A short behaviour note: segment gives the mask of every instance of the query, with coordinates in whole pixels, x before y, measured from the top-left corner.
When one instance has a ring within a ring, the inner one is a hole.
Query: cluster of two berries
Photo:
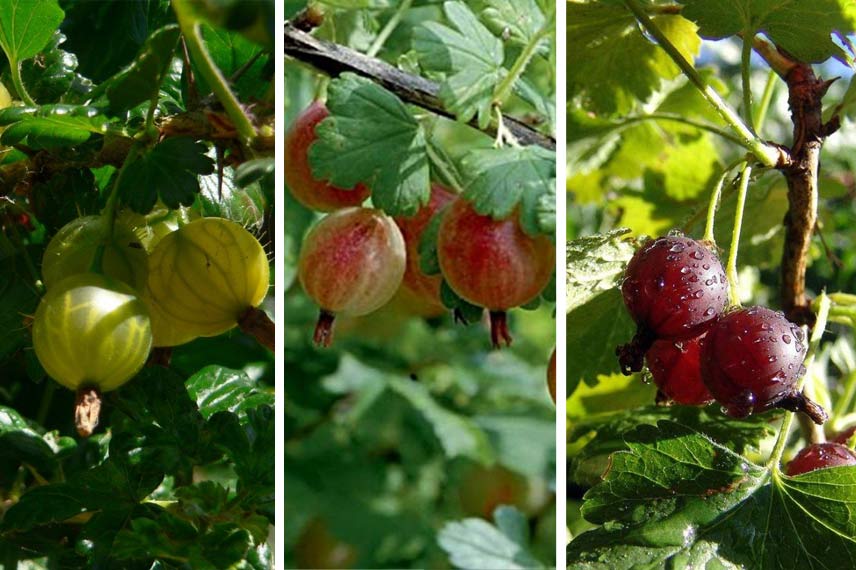
[[[320,306],[321,310],[314,337],[316,344],[327,346],[332,342],[332,325],[336,315],[357,316],[369,314],[387,304],[401,288],[411,302],[431,310],[443,310],[441,295],[442,279],[462,299],[490,311],[493,346],[511,342],[505,313],[508,309],[529,303],[547,286],[554,271],[554,246],[546,236],[529,236],[520,227],[516,214],[502,221],[478,214],[471,204],[436,184],[432,184],[430,200],[414,216],[391,218],[379,210],[361,207],[372,191],[360,183],[351,189],[339,188],[313,174],[309,160],[309,148],[317,138],[315,127],[329,115],[323,103],[315,102],[298,116],[285,137],[285,179],[294,198],[310,209],[329,213],[308,232],[301,249],[298,266],[298,278],[307,295]],[[422,237],[437,214],[443,216],[437,239],[437,259],[441,274],[427,274],[421,265],[419,251]]]
[[[827,419],[824,410],[796,389],[798,379],[806,372],[803,363],[807,350],[804,334],[800,328],[786,319],[783,314],[763,307],[728,309],[728,283],[721,263],[716,254],[701,242],[678,236],[667,236],[648,242],[634,256],[626,268],[622,291],[624,301],[638,328],[634,340],[616,350],[624,374],[640,371],[644,359],[660,392],[659,398],[687,405],[704,405],[716,400],[731,417],[743,417],[777,407],[805,413],[820,425]]]

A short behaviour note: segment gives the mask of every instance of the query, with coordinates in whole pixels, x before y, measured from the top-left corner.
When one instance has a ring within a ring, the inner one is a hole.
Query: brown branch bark
[[[794,128],[789,163],[779,167],[787,180],[789,207],[784,220],[785,230],[785,240],[781,268],[781,305],[790,319],[796,322],[811,324],[813,315],[805,291],[805,276],[811,239],[817,224],[818,182],[821,148],[826,137],[837,129],[837,122],[825,124],[822,118],[822,99],[831,82],[817,78],[809,64],[798,63],[792,67],[785,77],[789,92],[789,102]]]
[[[322,72],[334,77],[346,72],[352,72],[372,80],[395,94],[403,100],[437,114],[454,119],[454,115],[445,109],[438,96],[440,88],[438,84],[418,76],[406,73],[387,63],[333,43],[318,39],[300,30],[287,21],[284,27],[284,51],[286,55],[310,65]],[[539,132],[513,117],[504,116],[503,121],[504,125],[522,145],[537,145],[552,150],[556,148],[556,140]],[[484,130],[492,136],[496,135],[495,126]],[[475,120],[470,122],[471,127],[478,128]]]

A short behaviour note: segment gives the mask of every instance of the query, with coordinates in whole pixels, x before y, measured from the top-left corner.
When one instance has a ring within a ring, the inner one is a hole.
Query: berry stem
[[[189,0],[173,0],[172,5],[188,49],[202,76],[225,110],[241,137],[243,143],[251,147],[257,136],[255,128],[220,71],[216,66],[202,40],[200,25],[200,19],[193,12],[193,8]]]
[[[731,244],[726,269],[726,273],[729,284],[729,293],[730,301],[733,306],[741,306],[738,291],[739,283],[737,269],[737,260],[742,222],[749,182],[751,177],[752,167],[747,163],[743,161],[741,175],[738,192],[734,223],[731,240]]]
[[[378,34],[375,40],[366,53],[367,57],[375,57],[403,18],[404,14],[408,11],[412,4],[412,0],[403,0],[399,5],[396,11],[388,21],[382,30]]]
[[[322,309],[319,313],[313,339],[316,346],[323,347],[327,347],[331,346],[333,338],[333,327],[335,318],[334,314]]]
[[[767,79],[755,120],[755,127],[756,133],[761,130],[766,120],[767,115],[777,83],[778,77],[775,71],[769,70]]]
[[[715,245],[714,227],[715,221],[715,216],[721,200],[721,196],[725,181],[732,170],[744,162],[742,158],[728,165],[723,171],[715,186],[708,206],[705,230],[703,240]]]
[[[653,333],[643,326],[639,326],[636,333],[630,343],[620,346],[616,348],[616,355],[618,356],[622,374],[628,376],[635,372],[641,371],[643,367],[645,353],[650,349],[656,339]]]
[[[493,348],[497,349],[501,348],[503,341],[506,346],[511,346],[512,339],[508,325],[507,318],[507,313],[504,311],[490,311],[489,315],[490,317],[491,338]]]
[[[742,141],[744,146],[752,152],[762,164],[768,167],[775,167],[781,158],[779,149],[766,143],[756,136],[733,109],[726,103],[716,91],[707,84],[692,64],[684,56],[648,15],[639,0],[625,0],[625,4],[635,16],[637,20],[671,58],[700,93],[713,107],[724,121],[731,127]]]
[[[751,72],[751,65],[752,43],[751,38],[752,30],[747,30],[742,36],[741,67],[742,92],[743,104],[742,115],[745,123],[753,134],[755,134],[752,105]]]
[[[100,390],[94,386],[83,386],[77,390],[75,406],[75,425],[78,433],[81,437],[86,438],[90,437],[99,424],[102,399]]]
[[[817,320],[810,339],[809,348],[804,364],[807,371],[797,382],[796,391],[801,392],[805,383],[808,372],[812,365],[826,326],[831,303],[824,292],[817,299]],[[779,434],[768,462],[767,467],[775,472],[779,470],[781,460],[794,417],[794,411],[786,411]]]
[[[256,307],[250,307],[238,318],[238,326],[244,332],[252,336],[262,345],[272,351],[275,351],[275,324],[267,315],[264,311]]]

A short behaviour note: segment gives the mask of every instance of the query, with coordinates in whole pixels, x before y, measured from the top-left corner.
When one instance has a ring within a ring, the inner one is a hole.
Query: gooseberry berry
[[[294,553],[298,568],[315,569],[343,569],[352,568],[358,557],[358,551],[354,546],[340,539],[333,534],[324,520],[319,518],[313,518],[303,529],[296,543]]]
[[[542,510],[549,500],[549,491],[538,478],[528,478],[500,464],[489,466],[476,465],[468,468],[463,472],[457,489],[461,507],[465,514],[491,520],[497,507],[504,505],[514,506],[526,514],[533,515]]]
[[[714,399],[702,381],[700,360],[702,344],[705,334],[696,337],[680,340],[656,340],[645,356],[647,365],[655,383],[662,395],[659,399],[670,400],[683,405],[707,405]]]
[[[498,220],[477,213],[470,202],[458,199],[447,208],[438,232],[437,253],[442,274],[451,289],[465,301],[488,309],[490,313],[492,345],[498,348],[503,341],[508,346],[512,340],[507,323],[506,311],[511,308],[527,304],[536,298],[549,283],[555,268],[555,247],[547,236],[530,236],[525,233],[518,222],[516,213],[506,219]]]
[[[856,465],[856,453],[845,445],[838,443],[829,442],[812,444],[802,449],[787,466],[786,475],[794,476],[816,470],[833,467]]]
[[[215,336],[238,326],[255,335],[258,340],[272,349],[273,344],[272,334],[261,335],[249,324],[264,316],[258,308],[269,290],[269,265],[265,251],[252,234],[232,220],[211,217],[197,219],[168,234],[159,242],[150,255],[148,287],[144,297],[155,316],[156,332],[159,336],[165,328],[172,328],[176,336],[169,340],[160,335],[156,342],[159,347],[184,338]]]
[[[832,441],[842,444],[847,445],[855,433],[856,435],[856,425],[853,425],[839,433],[832,438]]]
[[[641,370],[644,354],[657,338],[684,339],[697,335],[702,328],[722,312],[728,301],[728,284],[722,264],[715,253],[702,243],[689,238],[677,236],[664,236],[648,242],[634,254],[625,270],[621,291],[626,306],[637,327],[637,332],[632,342],[616,349],[624,375]]]
[[[441,275],[427,275],[421,270],[419,249],[421,238],[428,225],[436,214],[455,199],[455,195],[440,185],[435,183],[431,187],[431,196],[428,204],[421,208],[414,216],[409,218],[401,217],[394,218],[396,223],[400,229],[405,241],[407,255],[406,268],[402,284],[407,291],[420,300],[421,304],[433,308],[436,314],[441,314],[446,310],[440,299],[440,290],[442,279]]]
[[[108,225],[110,220],[101,216],[84,216],[71,221],[59,230],[49,243],[43,256],[42,267],[43,282],[48,289],[65,277],[92,271],[99,251],[103,252],[101,271],[106,275],[125,283],[138,290],[142,290],[145,286],[147,275],[147,254],[134,232],[122,222],[115,220],[111,235]]]
[[[327,212],[346,207],[357,206],[363,203],[371,192],[364,184],[358,184],[351,190],[336,187],[323,180],[318,180],[313,176],[308,156],[309,147],[314,143],[317,137],[315,127],[330,114],[323,102],[315,101],[297,117],[285,136],[285,181],[295,199],[308,208],[320,211]]]
[[[712,395],[724,407],[727,414],[738,418],[777,407],[805,413],[820,425],[827,419],[824,410],[796,390],[797,379],[804,374],[803,361],[806,355],[804,334],[800,328],[786,319],[783,314],[763,307],[749,307],[723,314],[708,330],[701,354],[701,368],[703,381]]]
[[[77,424],[80,435],[89,435],[97,424],[98,410],[100,406],[100,393],[116,389],[133,377],[145,363],[151,348],[152,338],[148,312],[144,304],[129,286],[106,276],[92,273],[82,273],[62,280],[49,290],[40,302],[33,320],[33,343],[36,355],[48,375],[65,387],[78,392]]]
[[[402,283],[406,262],[406,247],[400,230],[393,220],[378,210],[363,208],[348,208],[331,213],[319,221],[308,233],[303,243],[298,262],[298,278],[305,292],[321,308],[314,336],[315,344],[328,347],[332,341],[332,327],[336,314],[359,316],[373,312],[388,302]]]

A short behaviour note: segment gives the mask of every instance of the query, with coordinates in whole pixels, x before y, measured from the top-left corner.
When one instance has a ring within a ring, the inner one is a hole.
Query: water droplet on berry
[[[705,259],[704,258],[704,253],[698,250],[692,250],[689,255],[694,259],[699,260]]]
[[[792,340],[791,336],[786,334],[782,336],[782,339],[785,344],[790,344]]]
[[[669,251],[676,253],[679,253],[684,251],[685,249],[685,245],[681,243],[677,242],[679,243],[675,243],[670,247]]]

